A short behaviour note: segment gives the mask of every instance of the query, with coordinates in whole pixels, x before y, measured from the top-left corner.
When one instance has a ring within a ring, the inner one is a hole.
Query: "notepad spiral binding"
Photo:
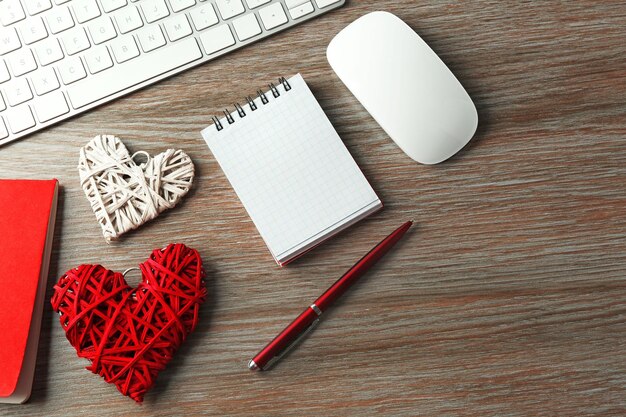
[[[268,84],[269,89],[268,93],[271,92],[275,99],[282,95],[274,83]],[[261,89],[257,90],[257,95],[263,105],[270,103],[266,94]],[[233,116],[234,112],[230,112],[227,108],[223,111],[226,121],[230,124],[235,123],[235,119]],[[251,111],[255,111],[259,108],[251,96],[247,96],[245,99]],[[244,118],[247,115],[243,108],[239,103],[235,103],[234,106],[236,111],[240,118]],[[212,119],[217,130],[218,131],[224,130],[224,126],[218,117],[212,115]],[[283,85],[285,91],[290,91],[292,87],[291,86],[285,77],[280,77],[278,82]]]

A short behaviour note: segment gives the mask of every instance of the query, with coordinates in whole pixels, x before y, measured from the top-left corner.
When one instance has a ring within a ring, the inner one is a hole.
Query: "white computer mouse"
[[[478,122],[477,111],[471,99],[461,84],[437,55],[405,22],[389,12],[373,12],[358,19],[337,34],[328,47],[327,56],[330,64],[341,80],[402,150],[415,161],[426,164],[435,164],[450,158],[468,143],[475,133]]]

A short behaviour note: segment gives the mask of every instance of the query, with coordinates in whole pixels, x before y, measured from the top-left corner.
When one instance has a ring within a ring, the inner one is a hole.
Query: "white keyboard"
[[[47,0],[0,0],[0,145],[14,140],[179,72],[210,60],[343,5],[345,0]]]

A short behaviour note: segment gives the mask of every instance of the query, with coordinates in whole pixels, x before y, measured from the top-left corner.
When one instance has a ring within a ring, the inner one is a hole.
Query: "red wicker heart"
[[[60,314],[60,322],[69,341],[76,350],[79,357],[87,358],[92,363],[87,369],[102,376],[106,382],[114,383],[120,392],[141,403],[145,394],[153,385],[158,374],[165,367],[188,334],[193,331],[198,321],[199,307],[207,296],[201,259],[197,251],[182,244],[171,244],[164,249],[154,250],[148,260],[139,265],[143,278],[137,288],[132,288],[126,283],[123,274],[111,271],[99,265],[83,265],[64,274],[55,286],[51,301],[53,309]]]

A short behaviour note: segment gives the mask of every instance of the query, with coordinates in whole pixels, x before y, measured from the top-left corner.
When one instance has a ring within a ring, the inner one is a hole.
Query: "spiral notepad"
[[[300,74],[288,79],[281,78],[278,85],[270,84],[268,92],[259,91],[256,98],[248,97],[244,105],[236,104],[234,112],[225,112],[223,119],[214,118],[214,123],[203,130],[202,135],[260,233],[277,263],[283,265],[328,238],[381,208],[382,203],[351,156]]]

